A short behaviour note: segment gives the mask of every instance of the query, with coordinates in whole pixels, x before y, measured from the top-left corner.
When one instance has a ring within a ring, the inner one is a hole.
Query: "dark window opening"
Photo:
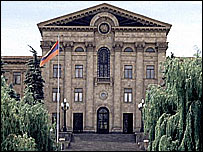
[[[102,48],[100,48],[98,52],[98,77],[103,78],[109,78],[110,76],[110,50],[109,52],[108,48],[104,47]]]
[[[132,48],[128,47],[126,48],[125,48],[124,52],[133,52]]]
[[[21,84],[21,73],[19,72],[14,72],[13,75],[13,83],[16,84]]]

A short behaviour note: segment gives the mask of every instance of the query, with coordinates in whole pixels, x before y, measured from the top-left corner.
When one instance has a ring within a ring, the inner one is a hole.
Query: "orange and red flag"
[[[54,57],[59,54],[59,47],[58,40],[53,46],[49,52],[46,53],[48,54],[45,54],[42,58],[40,64],[40,68],[42,66]]]

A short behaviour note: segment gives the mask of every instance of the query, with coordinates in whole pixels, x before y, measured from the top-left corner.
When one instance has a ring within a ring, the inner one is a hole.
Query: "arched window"
[[[75,50],[75,52],[84,52],[84,49],[81,47],[77,47]]]
[[[146,52],[154,52],[156,51],[152,48],[150,47],[146,49]]]
[[[126,48],[125,48],[124,52],[133,52],[132,48],[128,47]]]
[[[104,47],[103,47],[99,49],[98,54],[98,77],[103,78],[109,78],[110,76],[110,52],[108,48]]]

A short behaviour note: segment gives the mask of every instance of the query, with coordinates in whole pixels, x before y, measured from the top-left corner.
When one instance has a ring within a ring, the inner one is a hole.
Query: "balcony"
[[[95,76],[94,81],[96,87],[98,84],[110,84],[111,87],[113,83],[113,78],[111,77],[96,77]]]

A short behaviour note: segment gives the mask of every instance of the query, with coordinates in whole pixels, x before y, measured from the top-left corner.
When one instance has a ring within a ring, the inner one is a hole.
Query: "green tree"
[[[1,75],[1,150],[15,150],[17,151],[22,150],[26,150],[51,151],[56,150],[55,141],[55,136],[53,136],[56,132],[51,133],[50,130],[55,131],[55,124],[52,125],[48,117],[48,112],[46,109],[44,104],[40,103],[36,103],[34,106],[24,102],[30,100],[31,103],[33,103],[34,99],[32,95],[27,92],[20,102],[15,100],[15,98],[11,98],[9,94],[9,87],[6,82],[4,77]]]
[[[10,97],[9,92],[8,93],[9,88],[3,75],[1,77],[1,151],[10,150],[12,150],[10,151],[16,150],[16,151],[24,149],[25,150],[35,150],[35,142],[33,138],[32,137],[28,138],[22,131],[23,123],[23,117],[20,115],[19,114],[21,105],[20,102],[18,102],[13,98]]]
[[[2,59],[1,57],[1,75],[5,73],[3,69],[3,65],[5,64]]]
[[[143,110],[144,124],[145,124],[144,129],[145,133],[148,133],[150,142],[149,145],[148,150],[157,151],[203,151],[202,138],[202,123],[203,125],[202,116],[202,58],[171,58],[167,57],[166,61],[163,65],[165,70],[164,75],[165,85],[162,87],[158,85],[150,85],[147,91],[146,96],[146,104]]]
[[[25,98],[25,101],[27,103],[35,105],[34,104],[38,103],[37,102],[41,103],[43,101],[44,97],[43,86],[44,88],[44,82],[45,82],[42,77],[41,72],[39,65],[40,64],[40,60],[37,56],[37,52],[30,46],[28,46],[32,49],[29,51],[33,53],[33,58],[29,60],[27,66],[28,64],[28,69],[25,76],[25,82],[24,80],[25,86],[24,94],[28,94],[28,91],[30,95],[32,95],[34,100],[33,103],[30,102],[30,100],[26,100],[28,98]]]
[[[10,84],[8,90],[8,94],[9,94],[12,99],[13,97],[16,101],[20,101],[20,97],[18,96],[16,92],[13,88],[13,86],[14,85]]]

